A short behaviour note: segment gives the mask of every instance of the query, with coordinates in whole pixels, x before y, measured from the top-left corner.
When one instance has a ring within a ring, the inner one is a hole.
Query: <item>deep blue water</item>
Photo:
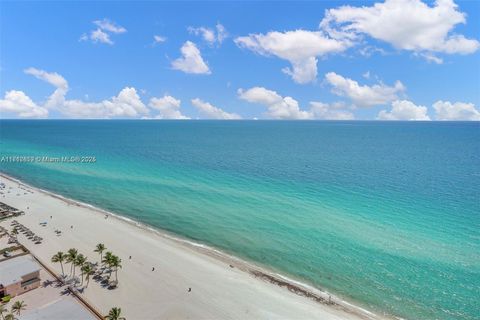
[[[2,171],[39,187],[122,214],[151,225],[218,248],[354,301],[369,309],[412,319],[479,319],[480,283],[480,124],[461,122],[369,122],[209,121],[75,121],[46,120],[38,121],[1,120],[0,125],[0,156],[95,156],[96,163],[0,163]]]

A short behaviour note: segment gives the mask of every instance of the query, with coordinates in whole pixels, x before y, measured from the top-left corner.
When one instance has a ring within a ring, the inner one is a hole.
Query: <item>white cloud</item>
[[[47,82],[58,88],[64,88],[66,91],[68,88],[68,84],[66,80],[62,76],[57,73],[49,73],[43,70],[38,69],[31,67],[24,70],[25,73],[31,75],[35,76],[37,78]]]
[[[50,96],[44,106],[47,108],[54,108],[57,106],[62,104],[64,100],[64,96],[65,96],[69,88],[68,83],[62,76],[57,73],[51,73],[31,67],[24,70],[26,74],[32,75],[39,79],[44,81],[56,87],[56,89]]]
[[[228,33],[223,25],[219,23],[216,24],[217,38],[217,42],[221,44],[228,36]]]
[[[331,72],[326,74],[325,79],[332,87],[332,92],[337,95],[349,97],[356,106],[363,107],[368,107],[380,105],[383,105],[397,99],[399,93],[405,91],[405,88],[401,82],[397,81],[394,86],[390,87],[383,84],[382,83],[371,86],[361,85],[358,82],[348,78],[345,78],[333,72]]]
[[[436,113],[436,120],[463,120],[480,121],[480,111],[476,109],[474,104],[470,103],[466,103],[460,102],[453,103],[446,101],[438,101],[433,104],[433,107]]]
[[[87,102],[79,100],[65,100],[64,104],[58,108],[60,112],[70,117],[79,118],[116,118],[137,117],[143,114],[148,114],[148,110],[139,97],[135,88],[131,87],[125,87],[118,95],[113,97],[110,99],[99,102]]]
[[[191,100],[192,105],[196,108],[204,115],[210,119],[220,119],[227,120],[242,119],[240,118],[242,117],[237,114],[233,113],[228,113],[221,109],[212,105],[211,103],[205,102],[198,98],[196,98]]]
[[[86,41],[90,40],[94,43],[98,43],[98,42],[107,44],[112,45],[114,44],[110,37],[111,34],[119,34],[124,33],[127,31],[125,28],[115,24],[107,19],[97,20],[92,22],[98,27],[94,30],[93,30],[88,34],[84,33],[80,38],[80,41]]]
[[[166,37],[158,35],[154,35],[153,37],[154,39],[154,43],[162,43],[166,41],[167,39]]]
[[[315,119],[328,120],[353,120],[356,118],[352,112],[344,110],[339,110],[339,107],[343,107],[342,105],[338,106],[335,104],[332,105],[320,102],[310,102],[310,108],[311,106],[310,112]]]
[[[46,118],[48,115],[48,110],[35,104],[23,91],[12,90],[5,93],[5,98],[0,100],[0,113],[11,113],[23,118]]]
[[[168,95],[163,96],[165,97],[159,98],[154,97],[150,99],[149,106],[151,108],[159,111],[159,114],[155,117],[158,119],[190,119],[185,116],[180,112],[180,108],[181,102],[180,100]]]
[[[85,33],[84,33],[80,36],[79,41],[87,41],[89,38],[89,36]]]
[[[177,59],[172,62],[172,69],[180,70],[186,73],[199,74],[210,74],[211,72],[207,64],[203,59],[199,50],[193,42],[186,41],[181,48],[182,57]]]
[[[311,115],[306,111],[300,110],[298,102],[294,99],[290,97],[282,97],[277,92],[261,87],[254,87],[245,91],[241,89],[238,90],[238,95],[240,99],[253,103],[265,105],[268,109],[267,114],[270,118],[277,119],[310,119]]]
[[[429,53],[423,53],[419,55],[429,62],[435,63],[438,64],[442,64],[444,60],[438,57],[433,54]]]
[[[376,119],[383,120],[406,120],[410,121],[417,120],[424,120],[422,121],[430,120],[430,118],[427,114],[427,107],[423,106],[418,106],[410,101],[404,100],[397,100],[392,102],[392,106],[391,111],[383,110],[380,111]]]
[[[104,20],[97,20],[93,22],[96,25],[101,29],[106,31],[109,32],[118,34],[119,33],[124,33],[127,31],[124,27],[117,25],[113,22],[112,22],[107,19],[102,19]]]
[[[368,58],[369,57],[375,54],[385,55],[388,53],[383,49],[375,46],[367,45],[366,46],[359,48],[359,50],[358,52],[363,56]]]
[[[248,102],[261,104],[267,107],[267,111],[266,115],[270,118],[277,119],[306,120],[317,119],[346,120],[354,118],[353,114],[347,111],[340,110],[336,110],[338,106],[334,106],[318,102],[310,102],[310,110],[306,111],[300,109],[299,104],[296,100],[291,97],[283,97],[276,92],[262,87],[254,87],[247,90],[239,89],[238,94],[239,98]]]
[[[212,45],[216,43],[221,44],[228,36],[228,34],[225,28],[222,24],[219,23],[215,26],[215,30],[211,28],[203,27],[188,27],[188,31],[192,34],[199,35],[208,43]]]
[[[197,35],[201,35],[204,40],[211,44],[213,44],[216,40],[215,31],[209,28],[203,27],[193,28],[195,27],[189,27],[188,29],[189,33],[191,33]]]
[[[90,39],[95,43],[99,42],[112,45],[113,43],[113,41],[111,40],[109,35],[105,32],[99,28],[90,32]],[[82,39],[86,39],[83,37],[82,35]]]
[[[6,111],[18,113],[22,117],[47,117],[49,108],[57,110],[68,117],[83,118],[91,118],[136,117],[149,113],[148,109],[141,100],[135,88],[131,87],[126,87],[120,91],[118,95],[110,99],[97,102],[88,102],[80,100],[69,100],[65,97],[69,88],[68,83],[62,76],[57,73],[51,73],[34,68],[27,68],[25,72],[56,87],[54,92],[41,107],[35,103],[21,91],[11,91],[6,93],[5,100],[1,100],[1,108]]]
[[[296,31],[279,32],[275,31],[264,34],[250,34],[249,36],[239,37],[234,40],[239,47],[245,48],[262,55],[268,56],[273,55],[290,62],[293,68],[282,68],[283,72],[291,76],[294,81],[301,84],[311,82],[315,80],[317,75],[317,57],[321,57],[331,53],[337,53],[346,50],[351,44],[348,39],[336,40],[329,37],[320,31],[294,30]]]
[[[451,32],[456,25],[466,23],[465,14],[458,11],[458,6],[451,0],[437,0],[432,7],[419,0],[387,0],[381,3],[376,3],[372,6],[354,7],[348,5],[326,11],[325,17],[319,26],[333,37],[339,39],[360,40],[362,35],[366,34],[373,38],[389,43],[397,49],[407,50],[419,53],[429,53],[425,57],[438,63],[439,60],[432,59],[433,53],[460,54],[467,54],[475,52],[480,45],[476,39],[468,39],[462,35]]]

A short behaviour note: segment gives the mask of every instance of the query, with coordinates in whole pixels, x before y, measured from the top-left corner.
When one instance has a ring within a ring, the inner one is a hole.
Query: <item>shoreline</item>
[[[318,288],[275,271],[266,266],[261,266],[213,247],[190,239],[184,238],[173,233],[135,220],[117,213],[111,212],[87,203],[69,198],[41,188],[33,186],[19,179],[0,171],[0,177],[9,181],[43,194],[47,196],[63,202],[70,206],[74,206],[102,216],[112,218],[121,223],[175,243],[180,246],[200,254],[207,256],[238,270],[252,278],[261,285],[261,283],[269,283],[304,299],[310,300],[320,305],[334,310],[343,312],[347,315],[351,315],[363,319],[402,319],[394,316],[380,315],[357,305],[353,302],[342,299],[330,293],[322,288]]]

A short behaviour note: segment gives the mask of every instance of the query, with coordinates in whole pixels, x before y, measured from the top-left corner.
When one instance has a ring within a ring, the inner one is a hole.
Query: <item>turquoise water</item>
[[[318,287],[323,288],[372,310],[412,319],[480,319],[480,123],[332,122],[218,121],[29,121],[2,120],[0,124],[0,156],[96,156],[96,163],[1,163],[1,171],[39,187],[127,216],[151,225],[218,248]]]

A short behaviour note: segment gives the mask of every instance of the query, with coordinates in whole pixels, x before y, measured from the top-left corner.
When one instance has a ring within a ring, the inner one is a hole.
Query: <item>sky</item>
[[[386,0],[382,1],[213,1],[175,2],[153,1],[81,1],[0,1],[0,118],[190,119],[373,120],[480,120],[480,1],[426,0]]]

